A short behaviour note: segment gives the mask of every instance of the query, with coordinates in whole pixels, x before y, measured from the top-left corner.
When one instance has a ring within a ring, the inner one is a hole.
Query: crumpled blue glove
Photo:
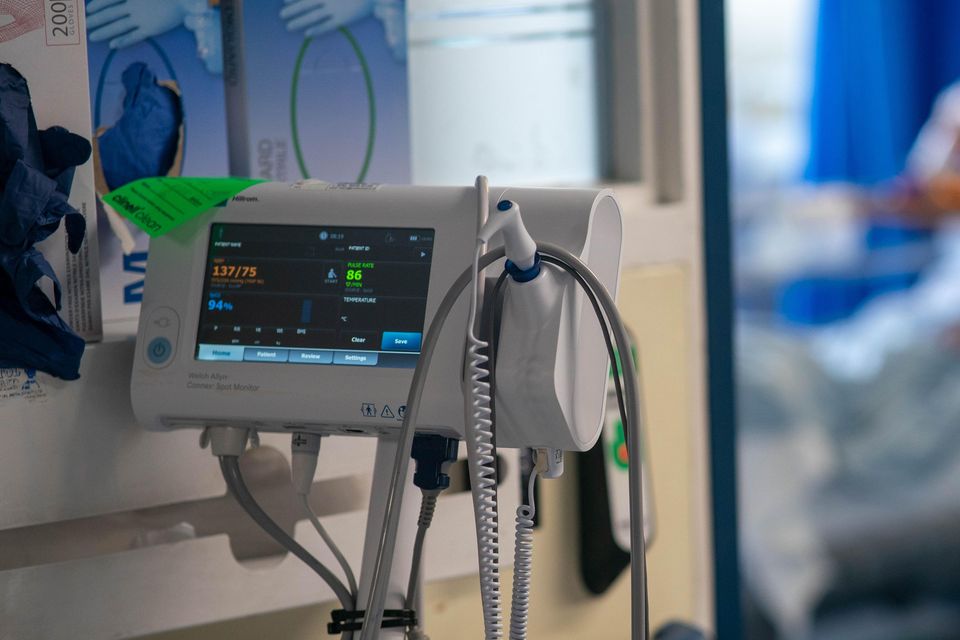
[[[29,167],[43,166],[42,151],[39,140],[39,133],[30,103],[30,98],[26,80],[10,65],[0,64],[0,191],[4,188],[6,182],[18,161],[24,161]]]
[[[57,181],[57,191],[64,195],[69,196],[76,167],[86,162],[91,153],[91,145],[88,140],[59,126],[54,126],[39,132],[39,140],[44,167],[44,174]]]
[[[73,253],[79,252],[85,233],[86,223],[84,217],[68,203],[66,194],[58,190],[58,181],[30,167],[22,161],[18,161],[7,179],[0,196],[0,249],[11,249],[15,251],[25,251],[50,236],[58,229],[60,222],[64,218],[68,236],[68,249]]]
[[[7,251],[0,252],[2,273],[0,277],[0,367],[37,369],[67,380],[78,379],[79,367],[85,346],[84,340],[75,334],[57,313],[60,302],[60,286],[50,265],[36,249],[31,248],[20,255],[19,261],[6,260],[11,256]],[[42,277],[47,277],[54,281],[56,303],[55,307],[35,283]],[[10,281],[10,273],[16,280]]]
[[[114,49],[123,48],[169,31],[183,24],[187,11],[182,0],[92,0],[86,5],[88,38],[92,42],[100,42],[109,39],[109,48]]]
[[[172,167],[176,158],[183,115],[180,99],[172,89],[159,85],[153,72],[143,62],[135,62],[125,69],[122,75],[122,82],[126,91],[123,103],[123,113],[113,126],[102,134],[98,140],[100,163],[108,187],[111,191],[140,178],[167,175]]]
[[[304,30],[304,37],[318,36],[329,32],[370,15],[373,5],[373,0],[284,0],[285,5],[280,12],[280,18],[286,22],[287,31],[295,31]]]
[[[75,254],[81,247],[86,228],[85,218],[66,201],[75,166],[87,161],[91,150],[89,142],[61,127],[55,127],[42,131],[37,130],[26,80],[9,64],[0,64],[0,367],[17,367],[42,370],[65,379],[76,379],[79,375],[79,365],[85,344],[58,315],[61,302],[60,284],[51,266],[34,246],[57,230],[62,219],[65,223],[69,250]],[[50,301],[36,283],[45,276],[53,282],[54,302]]]

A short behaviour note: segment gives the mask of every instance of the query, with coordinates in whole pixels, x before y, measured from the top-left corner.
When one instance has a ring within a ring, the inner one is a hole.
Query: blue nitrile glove
[[[305,37],[311,37],[321,35],[370,15],[373,4],[372,0],[285,0],[285,5],[280,12],[280,18],[286,22],[287,31],[295,31],[304,30]]]
[[[179,98],[173,90],[158,84],[152,71],[141,61],[130,65],[122,74],[122,81],[126,91],[123,103],[123,113],[114,125],[100,136],[98,143],[102,170],[108,187],[112,190],[141,178],[167,175],[175,161],[183,116]]]
[[[98,42],[109,40],[110,49],[120,49],[137,43],[150,37],[159,35],[182,25],[187,12],[183,2],[179,0],[91,0],[86,6],[88,35],[91,42]]]
[[[75,253],[80,250],[85,232],[85,218],[66,201],[74,166],[86,162],[90,154],[90,143],[58,126],[41,132],[37,130],[26,81],[12,66],[0,63],[0,367],[18,367],[42,370],[65,379],[76,379],[85,344],[57,314],[61,297],[60,284],[50,265],[34,246],[57,230],[62,218],[65,222],[69,250]],[[53,282],[54,302],[50,301],[36,283],[45,276]]]
[[[0,63],[0,190],[2,190],[6,181],[17,162],[22,160],[30,167],[42,166],[42,152],[39,141],[39,134],[30,102],[30,97],[27,82],[12,66]]]
[[[0,201],[0,367],[36,368],[68,380],[79,378],[79,366],[85,344],[58,315],[61,301],[61,285],[49,264],[32,245],[55,232],[61,218],[67,216],[68,248],[75,253],[80,248],[85,228],[84,218],[66,202],[66,197],[56,190],[56,181],[18,161],[8,180]],[[36,284],[43,276],[51,279],[54,290],[54,303],[50,301]]]
[[[75,334],[57,313],[60,295],[60,286],[51,267],[35,248],[19,254],[19,260],[7,260],[12,254],[0,252],[3,274],[0,278],[0,367],[38,369],[67,380],[78,379],[79,367],[85,345],[84,340]],[[35,284],[42,276],[53,279],[57,303],[55,307]]]
[[[65,196],[69,196],[76,167],[86,162],[91,153],[91,145],[88,140],[59,126],[54,126],[39,132],[39,140],[44,167],[44,174],[57,181],[57,190]]]
[[[51,235],[56,229],[62,217],[67,216],[68,244],[74,253],[79,250],[85,228],[84,217],[67,203],[74,167],[87,161],[92,150],[88,140],[57,126],[38,132],[32,109],[28,85],[23,77],[10,64],[0,64],[0,245],[25,249]],[[15,200],[7,198],[8,189],[29,200],[24,207]]]
[[[0,72],[0,126],[0,192],[17,161],[23,161],[28,167],[41,168],[46,175],[56,180],[61,193],[68,197],[72,181],[74,167],[84,163],[90,157],[91,149],[90,142],[58,125],[38,132],[30,102],[30,97],[26,81],[12,66],[4,65]]]
[[[67,202],[67,197],[57,189],[57,182],[19,160],[12,171],[0,196],[0,247],[23,251],[44,240],[56,231],[61,220],[66,218],[66,228],[68,235],[68,247],[74,254],[79,250],[85,231],[85,218]]]

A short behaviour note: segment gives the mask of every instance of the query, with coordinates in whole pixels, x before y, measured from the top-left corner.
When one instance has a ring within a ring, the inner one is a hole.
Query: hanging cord
[[[410,390],[396,458],[386,508],[385,525],[380,534],[369,595],[362,640],[375,640],[379,629],[394,546],[387,542],[395,539],[399,522],[399,504],[408,466],[408,457],[428,371],[442,327],[460,295],[471,279],[471,269],[467,269],[449,289],[429,326]],[[648,635],[646,593],[645,543],[642,532],[643,521],[641,464],[634,464],[629,467],[631,490],[630,507],[632,552],[631,556],[632,622],[631,637],[635,640],[646,639]],[[555,257],[583,277],[577,280],[589,297],[595,294],[602,328],[608,321],[611,327],[604,333],[612,333],[616,349],[623,354],[630,354],[630,341],[611,297],[597,277],[574,255],[561,246],[540,242],[539,248],[544,258]],[[637,373],[631,357],[624,357],[614,371],[623,376],[623,384],[617,386],[624,399],[620,406],[628,451],[634,451],[634,434],[641,434],[641,417]],[[480,257],[478,268],[482,270],[505,255],[503,249],[497,248]]]
[[[309,499],[318,462],[323,436],[308,432],[295,432],[291,437],[291,484],[300,501],[301,506],[314,528],[336,559],[344,574],[352,597],[355,603],[358,593],[357,584],[354,573],[346,558],[336,543],[323,526],[310,504]]]
[[[490,403],[491,419],[493,426],[494,444],[496,444],[496,361],[498,350],[500,325],[505,286],[509,276],[508,272],[503,271],[498,278],[487,301],[484,305],[481,316],[481,334],[490,345],[487,350],[488,361],[487,365],[491,399]]]
[[[423,492],[417,531],[415,540],[410,574],[404,606],[408,609],[414,609],[422,566],[422,557],[427,532],[432,522],[437,502],[439,491],[432,493]]]
[[[584,278],[577,270],[562,260],[549,255],[541,255],[542,261],[562,269],[576,281],[587,297],[598,319],[612,369],[619,411],[622,419],[627,424],[621,371],[612,338],[604,314],[597,297]],[[490,375],[492,419],[496,423],[496,360],[498,352],[500,321],[504,294],[509,274],[503,272],[496,282],[482,315],[482,335],[490,341],[488,368]],[[516,597],[512,603],[510,631],[512,640],[524,639],[529,605],[529,600],[517,602]],[[528,549],[532,559],[532,530],[524,532],[520,526],[522,518],[518,510],[517,546],[516,554],[520,553],[523,538],[530,539],[529,545],[523,549]],[[521,573],[525,571],[520,555],[516,555],[514,570],[515,583],[518,575],[518,568]],[[524,583],[529,593],[529,577]],[[514,594],[519,593],[515,584]],[[535,469],[531,478],[537,474]]]
[[[499,569],[499,541],[498,502],[496,476],[496,451],[494,446],[490,404],[491,396],[486,351],[490,345],[477,337],[474,327],[477,315],[479,284],[479,260],[484,244],[479,240],[474,253],[471,281],[467,330],[467,389],[464,395],[465,407],[465,432],[478,547],[480,582],[485,638],[489,640],[499,640],[502,636],[502,614]]]
[[[612,299],[590,270],[571,254],[559,247],[540,244],[542,261],[560,268],[573,278],[581,288],[591,304],[598,320],[612,369],[619,413],[626,434],[640,434],[639,397],[635,383],[633,388],[631,406],[636,406],[636,427],[628,416],[626,395],[624,389],[624,367],[629,366],[636,381],[636,370],[631,356],[632,340],[616,313],[612,315],[622,330],[619,343],[615,340],[608,325],[608,317],[596,293],[581,271],[569,262],[546,252],[553,250],[560,254],[566,253],[573,260],[583,267],[582,271],[590,275],[611,305]],[[490,300],[490,309],[485,310],[483,323],[485,336],[489,338],[492,344],[489,355],[490,381],[492,389],[491,396],[496,397],[496,382],[495,375],[500,313],[507,276],[504,272],[496,282]],[[644,547],[639,555],[641,586],[635,607],[634,634],[641,633],[640,638],[648,637],[645,551]],[[642,494],[631,497],[631,526],[637,526],[642,537]],[[640,474],[640,469],[635,469],[631,474],[631,482],[636,492],[642,492],[642,478],[632,479]],[[635,590],[637,573],[634,565],[631,572]],[[631,452],[631,435],[625,435],[627,447]],[[641,515],[639,520],[632,514],[637,508]],[[511,625],[511,634],[515,633],[512,612]],[[625,356],[617,357],[617,347]],[[629,358],[629,363],[620,362],[624,358]],[[641,536],[640,545],[646,546]],[[494,401],[494,421],[496,405]]]
[[[420,611],[416,623],[407,629],[407,640],[428,640],[421,628],[423,621],[423,599],[419,596],[420,576],[422,571],[423,555],[427,532],[433,520],[439,495],[450,486],[449,466],[458,459],[459,439],[433,434],[419,434],[414,437],[411,456],[416,462],[413,484],[421,490],[421,504],[405,601],[407,611]]]
[[[578,283],[597,303],[594,308],[601,326],[615,373],[622,375],[623,385],[615,374],[618,403],[628,454],[636,457],[628,467],[630,490],[629,500],[631,545],[631,637],[635,640],[649,638],[647,574],[646,567],[646,544],[643,532],[643,489],[642,466],[639,454],[639,443],[642,431],[642,417],[637,370],[632,357],[630,336],[621,319],[613,298],[593,272],[577,257],[562,247],[542,242],[539,247],[545,261],[555,264],[574,276]],[[613,344],[622,356],[617,367]]]
[[[410,572],[404,607],[409,610],[418,610],[417,604],[418,590],[423,561],[423,553],[427,532],[432,522],[440,491],[423,491]],[[421,621],[415,626],[410,628],[407,633],[407,640],[430,640],[420,627]],[[422,615],[417,618],[422,621]]]
[[[467,268],[452,285],[443,298],[425,334],[420,356],[414,374],[407,400],[407,408],[402,425],[385,507],[384,527],[380,531],[377,542],[377,551],[371,571],[371,578],[361,640],[376,640],[382,616],[394,550],[394,544],[399,526],[400,506],[409,466],[410,454],[426,379],[442,328],[463,291],[471,281],[471,268]],[[505,256],[504,250],[501,246],[485,254],[480,258],[478,269],[483,269]]]
[[[540,471],[535,458],[534,468],[531,472],[527,489],[527,504],[518,507],[516,513],[516,524],[513,585],[510,622],[510,640],[526,640],[533,566],[533,531],[536,511],[535,500],[535,484]]]
[[[331,551],[345,575],[350,592],[355,602],[358,591],[356,579],[352,568],[339,547],[323,526],[318,517],[310,505],[308,496],[300,494],[299,497],[304,510],[313,526],[318,534]]]
[[[258,525],[277,542],[305,563],[329,585],[345,610],[352,611],[356,605],[346,586],[324,565],[313,556],[280,527],[260,506],[249,491],[243,479],[237,456],[219,456],[221,471],[228,488],[239,504]],[[342,640],[353,640],[353,631],[346,631],[341,636]]]

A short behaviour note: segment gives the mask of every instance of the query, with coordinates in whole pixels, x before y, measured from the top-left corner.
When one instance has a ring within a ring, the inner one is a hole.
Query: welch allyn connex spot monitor
[[[480,226],[476,189],[455,187],[406,187],[263,183],[151,242],[132,383],[133,408],[140,422],[154,429],[227,425],[277,431],[294,429],[328,433],[388,434],[399,429],[425,333],[445,293],[470,264]],[[505,400],[498,438],[503,446],[510,446],[515,424],[529,433],[534,424],[570,424],[572,429],[551,430],[567,440],[550,445],[577,450],[591,445],[598,435],[605,394],[606,351],[596,319],[571,280],[560,309],[553,309],[535,336],[510,335],[507,324],[499,345],[503,353],[530,354],[511,365],[505,357],[497,395]],[[616,289],[621,228],[619,208],[608,192],[593,190],[509,189],[510,196],[523,201],[524,217],[535,238],[563,246],[584,259],[612,291]],[[462,387],[467,294],[463,296],[444,325],[427,379],[417,430],[462,435],[464,415]],[[526,396],[536,397],[536,406],[525,407]]]

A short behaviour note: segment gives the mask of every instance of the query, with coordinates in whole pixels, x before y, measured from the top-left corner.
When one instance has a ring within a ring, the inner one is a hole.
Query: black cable
[[[239,504],[262,529],[276,541],[306,564],[326,582],[334,592],[344,609],[348,611],[354,610],[355,604],[347,587],[325,566],[281,528],[259,505],[250,492],[243,479],[237,456],[219,456],[221,471],[228,488]],[[342,637],[346,640],[352,639],[352,632],[344,632]]]

